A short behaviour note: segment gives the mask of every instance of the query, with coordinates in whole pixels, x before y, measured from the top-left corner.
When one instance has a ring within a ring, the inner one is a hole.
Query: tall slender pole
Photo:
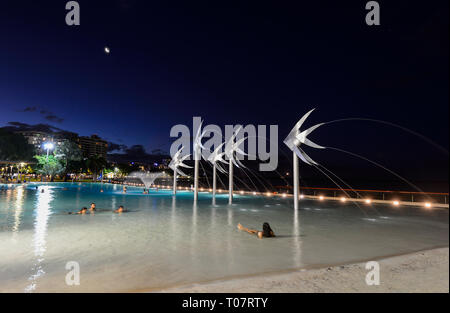
[[[229,204],[232,204],[233,198],[233,167],[232,156],[229,161]]]
[[[198,178],[199,170],[199,161],[197,157],[195,158],[194,173],[194,201],[197,201],[198,197],[198,182],[199,176]]]
[[[216,193],[216,163],[214,163],[213,166],[213,190],[212,194],[214,200],[215,199]]]
[[[49,152],[49,148],[47,148],[46,161],[47,162],[48,162]]]
[[[299,173],[298,162],[298,158],[295,152],[293,152],[293,191],[294,205],[294,209],[296,210],[298,209],[299,193]]]
[[[177,185],[177,171],[175,167],[174,174],[173,189],[173,195],[176,195]]]

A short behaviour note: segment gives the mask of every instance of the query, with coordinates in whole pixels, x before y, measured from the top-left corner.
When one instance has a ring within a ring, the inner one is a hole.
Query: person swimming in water
[[[95,203],[91,203],[91,205],[89,209],[90,213],[94,213],[96,209],[96,204]]]
[[[125,211],[123,206],[119,206],[119,208],[115,210],[114,209],[114,213],[120,213],[127,212]]]
[[[237,227],[238,227],[239,230],[245,231],[251,234],[257,235],[257,237],[261,239],[265,237],[275,237],[275,235],[269,224],[270,223],[265,222],[263,225],[263,230],[261,231],[250,229],[243,226],[239,223]]]
[[[73,213],[75,212],[68,212],[68,214],[82,214],[82,215],[86,214],[86,213],[88,209],[85,207],[83,207],[80,211]]]

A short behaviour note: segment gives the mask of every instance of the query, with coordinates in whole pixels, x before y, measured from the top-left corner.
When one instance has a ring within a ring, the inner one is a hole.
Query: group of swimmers
[[[239,230],[245,231],[251,234],[256,236],[261,239],[264,238],[275,237],[275,235],[269,224],[270,223],[264,222],[262,231],[247,228],[243,226],[239,223],[237,226]],[[91,206],[88,210],[85,206],[82,209],[74,214],[79,214],[83,215],[87,213],[89,210],[89,213],[94,214],[96,210],[96,204],[91,202]],[[112,212],[114,213],[121,213],[126,212],[123,206],[118,206],[120,207]],[[127,189],[125,185],[122,193],[126,193]],[[144,189],[144,194],[149,192],[149,191]],[[67,214],[73,214],[75,213],[70,212]],[[42,189],[41,192],[44,192],[44,189]],[[38,189],[37,185],[35,189]],[[99,191],[103,193],[103,190]]]
[[[85,214],[89,211],[90,214],[94,214],[96,210],[96,205],[95,203],[91,203],[91,205],[89,209],[88,209],[85,207],[84,207],[80,210],[78,212],[72,213],[74,212],[70,212],[67,214],[80,214],[84,215]],[[114,213],[122,213],[126,212],[123,206],[118,206],[120,207],[112,212]]]

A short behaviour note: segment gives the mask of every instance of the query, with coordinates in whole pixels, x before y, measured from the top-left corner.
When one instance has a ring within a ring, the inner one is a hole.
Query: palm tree
[[[319,165],[313,160],[300,148],[301,144],[304,144],[311,147],[321,149],[325,149],[325,147],[316,144],[307,138],[306,137],[313,131],[325,123],[317,124],[305,130],[300,132],[300,128],[307,118],[314,110],[314,108],[308,112],[299,120],[283,142],[288,146],[291,151],[293,151],[293,182],[294,208],[298,209],[299,176],[298,163],[298,157],[304,162],[309,165]]]
[[[96,181],[98,173],[107,166],[107,162],[106,159],[98,155],[90,157],[86,161],[86,165],[89,170],[93,173],[93,181]]]
[[[82,160],[82,153],[80,149],[76,143],[69,141],[64,141],[61,145],[57,145],[57,146],[54,152],[55,157],[61,161],[64,165],[65,169],[63,173],[64,177],[64,181],[67,181],[67,174],[76,167],[76,163]]]

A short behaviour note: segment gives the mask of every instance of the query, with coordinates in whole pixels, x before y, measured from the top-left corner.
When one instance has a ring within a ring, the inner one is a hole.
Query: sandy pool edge
[[[274,273],[262,274],[249,277],[233,278],[216,281],[157,290],[152,290],[158,292],[181,293],[252,293],[267,292],[304,293],[385,292],[449,292],[449,247],[444,247],[378,259],[380,266],[380,286],[368,286],[364,280],[369,270],[365,269],[366,262],[361,262],[344,265],[338,265],[316,269],[296,270],[284,273]]]

